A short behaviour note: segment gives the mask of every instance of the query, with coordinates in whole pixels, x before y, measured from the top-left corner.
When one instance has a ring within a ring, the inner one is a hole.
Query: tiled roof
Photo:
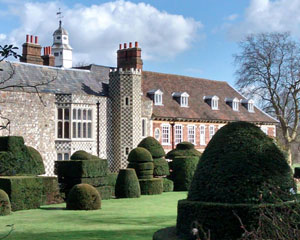
[[[244,106],[240,105],[239,107],[239,111],[235,111],[225,102],[225,98],[232,98],[245,99],[241,95],[226,82],[203,79],[184,76],[143,71],[142,78],[142,88],[144,99],[149,98],[147,92],[152,89],[160,89],[163,93],[162,106],[155,106],[153,103],[153,117],[157,119],[172,118],[187,120],[206,121],[216,120],[227,121],[235,121],[239,120],[260,123],[258,122],[269,123],[276,123],[276,120],[255,107],[254,113],[250,113]],[[186,92],[189,94],[188,107],[180,107],[180,104],[171,95],[175,92]],[[203,100],[204,96],[213,96],[216,95],[219,99],[218,106],[219,110],[212,110],[209,104]]]
[[[102,96],[108,96],[107,87],[104,87],[108,84],[109,72],[109,67],[90,65],[86,70],[78,69],[65,69],[59,68],[25,63],[9,62],[0,62],[0,69],[4,70],[0,72],[0,80],[1,82],[9,76],[8,74],[14,69],[14,73],[6,84],[0,84],[0,90],[3,86],[12,85],[24,85],[28,84],[33,85],[53,79],[55,80],[53,82],[38,87],[40,92],[58,93],[71,94],[71,93],[78,94],[84,94]],[[25,92],[34,92],[35,90],[31,88],[26,88]],[[5,89],[8,90],[20,90],[18,89]]]

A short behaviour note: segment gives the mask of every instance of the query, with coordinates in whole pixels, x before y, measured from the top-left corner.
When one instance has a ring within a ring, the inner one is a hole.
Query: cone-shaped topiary
[[[70,159],[73,160],[94,160],[101,159],[96,156],[86,152],[87,151],[80,150],[78,151],[77,151],[71,155]]]
[[[241,237],[243,230],[237,216],[241,219],[246,229],[257,229],[260,215],[262,211],[273,212],[277,215],[292,209],[295,215],[299,216],[299,203],[293,200],[293,196],[290,190],[295,187],[292,176],[292,172],[286,160],[284,155],[274,143],[272,139],[265,135],[260,129],[251,123],[243,122],[230,123],[219,130],[210,141],[203,154],[196,169],[188,195],[187,200],[182,200],[178,201],[177,233],[185,235],[188,238],[191,234],[191,225],[196,221],[200,225],[204,232],[210,231],[210,239],[214,240],[225,239],[237,240]]]
[[[38,174],[38,175],[45,174],[45,169],[42,156],[41,155],[35,148],[28,146],[27,147],[28,151],[31,156],[35,161],[37,165],[36,167]]]
[[[274,187],[278,188],[278,198],[282,200],[290,200],[290,189],[295,186],[292,176],[292,172],[283,154],[278,147],[274,144],[273,140],[264,134],[259,128],[252,124],[245,122],[235,122],[227,125],[220,129],[209,143],[205,150],[195,173],[191,188],[188,195],[188,199],[195,201],[204,201],[228,203],[246,203],[269,202],[277,202],[269,193],[268,187]]]
[[[131,162],[136,162],[140,163],[145,162],[153,162],[153,160],[150,152],[146,149],[141,147],[137,147],[130,151],[128,158],[128,162],[133,163]]]
[[[99,192],[92,186],[88,184],[77,184],[72,188],[68,195],[67,202],[67,209],[72,210],[96,210],[101,208],[101,198]]]
[[[145,138],[138,144],[138,147],[142,147],[146,149],[151,153],[153,159],[154,158],[160,158],[165,156],[165,153],[163,148],[159,142],[154,138],[150,136]]]
[[[201,156],[201,152],[200,152],[195,149],[193,144],[189,142],[182,142],[178,144],[177,144],[175,149],[174,149],[167,153],[166,158],[169,159],[173,159],[178,156]]]
[[[141,193],[139,182],[136,174],[134,169],[130,168],[126,168],[128,169],[121,169],[118,175],[116,184],[115,189],[115,194],[116,198],[136,198],[140,197]]]
[[[154,166],[154,170],[153,175],[156,176],[169,176],[170,174],[169,166],[167,161],[163,158],[154,158],[153,160]]]
[[[0,190],[0,216],[2,216],[9,215],[11,212],[11,204],[8,196],[6,192],[1,189]]]

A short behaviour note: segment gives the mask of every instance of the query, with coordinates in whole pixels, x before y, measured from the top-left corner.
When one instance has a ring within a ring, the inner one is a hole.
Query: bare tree
[[[42,98],[40,94],[39,87],[49,84],[57,79],[57,73],[56,76],[46,76],[37,83],[33,83],[33,84],[28,83],[16,82],[10,81],[13,77],[15,73],[15,68],[11,63],[7,63],[9,64],[9,68],[10,69],[5,72],[0,67],[0,74],[2,75],[0,81],[0,90],[2,90],[16,88],[20,89],[24,91],[24,90],[29,88],[34,90],[34,91],[38,96],[42,104],[45,106],[45,105]],[[18,48],[13,46],[14,45],[7,45],[1,46],[0,44],[0,63],[10,57],[17,58],[21,57],[22,56],[18,55],[16,51]],[[2,116],[1,111],[0,114],[0,120],[1,118],[0,126],[0,130],[7,129],[10,133],[10,131],[9,127],[11,122],[9,118]]]
[[[241,53],[235,56],[235,62],[238,66],[237,74],[238,78],[236,84],[242,93],[250,97],[260,100],[262,109],[271,115],[278,119],[284,140],[284,147],[288,154],[288,161],[290,165],[292,164],[291,149],[291,144],[297,140],[297,131],[299,123],[299,117],[300,109],[299,105],[300,79],[300,47],[299,43],[293,40],[289,33],[260,33],[262,34],[250,35],[244,40],[240,42]]]

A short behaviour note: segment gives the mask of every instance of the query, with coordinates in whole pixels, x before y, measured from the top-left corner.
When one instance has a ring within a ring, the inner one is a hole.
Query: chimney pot
[[[132,42],[129,43],[129,48],[132,48]]]
[[[128,48],[127,47],[127,43],[124,43],[124,49]]]
[[[35,44],[38,44],[38,36],[35,36]]]
[[[30,42],[29,41],[29,35],[27,33],[26,38],[26,43]]]
[[[45,47],[43,48],[44,54],[45,56],[46,54],[46,48]]]
[[[30,38],[30,43],[33,43],[33,35],[31,35]]]
[[[136,40],[135,44],[135,48],[138,48],[138,42]]]
[[[122,44],[119,44],[119,50],[123,49],[122,48]]]
[[[51,51],[52,51],[51,47],[49,45],[49,55],[51,55]]]

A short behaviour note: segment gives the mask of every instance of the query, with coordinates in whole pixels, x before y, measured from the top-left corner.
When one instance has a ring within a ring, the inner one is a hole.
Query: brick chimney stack
[[[26,43],[25,43],[21,46],[23,46],[22,56],[20,59],[21,62],[43,65],[43,60],[41,57],[41,48],[42,48],[38,43],[38,38],[37,36],[33,37],[33,36],[26,35]]]
[[[129,44],[129,48],[127,48],[127,44],[125,42],[122,50],[122,44],[120,44],[119,49],[117,52],[117,68],[128,69],[132,68],[137,69],[141,69],[142,71],[143,62],[141,58],[141,48],[138,47],[138,42],[135,42],[135,46],[133,47],[131,41]]]
[[[44,47],[44,55],[42,57],[43,61],[43,65],[50,66],[55,66],[55,57],[52,55],[51,48],[49,45],[48,47]]]

